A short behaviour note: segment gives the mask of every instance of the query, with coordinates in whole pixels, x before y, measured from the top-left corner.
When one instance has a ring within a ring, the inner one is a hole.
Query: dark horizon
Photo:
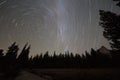
[[[18,54],[19,47],[18,46],[16,43],[13,43],[9,48],[5,55],[3,55],[3,50],[0,50],[0,79],[3,80],[22,80],[29,79],[29,78],[33,80],[35,79],[38,80],[50,80],[48,79],[55,80],[67,80],[65,79],[74,80],[80,80],[82,79],[87,80],[96,79],[94,80],[99,80],[103,79],[104,80],[108,80],[108,76],[110,80],[119,80],[120,78],[119,74],[120,72],[120,61],[119,63],[120,58],[120,54],[117,54],[120,52],[113,51],[115,50],[108,52],[110,53],[105,54],[98,50],[91,49],[91,52],[85,52],[85,55],[82,55],[76,54],[72,53],[66,52],[66,54],[61,54],[57,55],[56,53],[52,53],[55,54],[52,56],[51,57],[47,51],[45,54],[37,55],[33,57],[28,57],[29,55],[30,50],[30,46],[26,44],[21,51],[19,55]],[[37,77],[39,78],[36,78]]]

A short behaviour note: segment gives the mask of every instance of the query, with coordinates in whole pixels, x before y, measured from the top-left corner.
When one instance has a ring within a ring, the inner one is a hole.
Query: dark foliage
[[[109,11],[100,10],[100,21],[101,19],[100,25],[104,28],[104,32],[103,33],[104,37],[108,39],[113,50],[119,51],[120,49],[120,33],[119,35],[120,29],[120,15],[117,14]],[[116,0],[114,1],[119,1],[117,5],[119,5],[120,7],[120,0]]]
[[[101,52],[98,50],[91,49],[91,51],[90,53],[86,51],[85,50],[85,54],[79,55],[80,54],[75,54],[71,53],[68,51],[63,54],[61,52],[58,56],[56,52],[53,53],[53,55],[49,55],[49,54],[48,50],[46,53],[34,56],[33,58],[32,55],[29,59],[28,55],[29,57],[30,46],[27,47],[27,43],[24,47],[19,55],[18,54],[18,49],[19,51],[18,45],[15,44],[17,43],[13,43],[8,49],[9,50],[4,54],[2,48],[0,51],[0,74],[3,73],[0,76],[0,80],[6,80],[6,78],[13,80],[19,73],[21,69],[44,68],[119,68],[120,66],[120,62],[116,61],[120,59],[120,56],[116,55],[113,55],[114,51],[112,51],[109,53],[105,54]]]
[[[30,49],[30,45],[27,49],[27,43],[22,50],[20,54],[17,59],[17,66],[22,68],[23,67],[27,67],[26,63],[27,65],[28,63],[29,58],[28,60],[28,58]]]
[[[100,10],[100,24],[104,29],[103,34],[106,39],[108,39],[109,42],[111,46],[112,50],[111,49],[112,61],[110,61],[114,64],[112,65],[117,65],[118,66],[119,65],[120,67],[120,61],[119,63],[120,59],[120,14],[115,13],[108,11]],[[120,0],[112,0],[115,1],[118,3],[116,5],[120,7]]]
[[[20,55],[18,56],[18,50],[19,50],[18,45],[15,44],[17,43],[13,43],[9,48],[8,46],[8,49],[6,53],[5,54],[4,56],[3,50],[0,50],[0,80],[13,80],[19,73],[20,69],[22,69],[25,62],[28,62],[25,60],[29,58],[28,57],[30,47],[27,48],[28,49],[23,49]],[[26,44],[24,48],[26,48],[26,46],[27,46]],[[22,59],[21,57],[22,54]],[[17,55],[18,57],[17,59]]]
[[[38,68],[118,68],[120,67],[120,63],[118,62],[116,62],[120,57],[116,55],[113,55],[114,51],[109,52],[111,53],[104,54],[98,50],[91,49],[91,52],[89,52],[85,51],[85,54],[79,55],[80,54],[75,54],[71,53],[68,51],[63,54],[61,53],[59,54],[55,52],[54,51],[53,55],[49,55],[49,54],[48,50],[46,53],[34,56],[35,57],[28,57],[29,55],[30,50],[30,46],[27,47],[27,43],[22,50],[18,56],[18,49],[19,51],[18,45],[15,44],[17,43],[13,43],[8,49],[6,53],[1,49],[0,52],[0,73],[2,73],[2,75],[0,75],[0,80],[5,80],[9,79],[10,80],[14,80],[14,79],[19,73],[21,69],[25,69]]]
[[[119,35],[120,29],[120,15],[118,15],[114,13],[108,11],[108,12],[101,10],[100,11],[100,21],[101,19],[100,25],[104,28],[104,32],[103,33],[104,37],[108,39],[110,41],[111,47],[115,50],[120,50],[120,33]]]
[[[29,54],[30,46],[27,47],[27,43],[24,47],[19,55],[17,55],[18,53],[18,49],[19,51],[18,45],[15,44],[17,43],[13,43],[8,49],[8,50],[4,56],[3,50],[0,50],[0,71],[6,73],[4,74],[8,73],[12,73],[9,71],[16,71],[21,69],[30,68],[94,68],[115,67],[119,67],[120,63],[116,60],[120,59],[120,57],[118,55],[114,55],[112,54],[116,52],[111,51],[110,53],[106,54],[101,53],[99,50],[97,50],[91,49],[91,52],[90,53],[86,51],[85,50],[85,54],[79,55],[80,54],[75,54],[71,53],[68,51],[63,54],[61,52],[58,56],[55,51],[53,54],[54,55],[49,55],[49,52],[48,51],[44,54],[37,55],[33,57],[28,58]]]
[[[114,0],[112,1],[117,1],[119,3],[115,4],[120,7],[120,0]]]
[[[91,51],[89,54],[86,50],[85,55],[82,55],[82,56],[78,54],[75,54],[75,55],[72,53],[66,52],[65,54],[61,54],[61,53],[58,55],[56,55],[55,51],[53,56],[48,54],[48,50],[43,56],[42,54],[38,55],[37,55],[34,57],[33,58],[31,57],[29,61],[30,68],[94,68],[94,67],[98,68],[101,67],[99,68],[106,67],[116,67],[114,66],[112,64],[112,59],[111,55],[110,57],[111,53],[107,54],[100,53],[98,50],[91,49]],[[115,66],[117,67],[118,65]]]

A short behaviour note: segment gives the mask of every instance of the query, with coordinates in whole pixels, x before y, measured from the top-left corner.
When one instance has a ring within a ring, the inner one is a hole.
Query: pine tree
[[[112,49],[116,51],[120,50],[120,32],[119,34],[120,30],[120,15],[109,11],[100,10],[100,24],[104,29],[104,30],[103,34],[105,38],[107,38],[110,44]],[[120,0],[113,0],[115,1],[119,1],[117,5],[120,7]]]
[[[17,54],[19,49],[18,46],[18,44],[17,46],[15,41],[8,49],[8,50],[5,56],[6,62],[7,64],[11,64],[11,65],[15,63],[16,61]]]
[[[120,57],[120,52],[119,54],[120,50],[120,14],[119,14],[112,12],[108,11],[100,10],[100,24],[104,29],[103,34],[106,39],[107,37],[107,39],[109,42],[111,46],[112,50],[111,49],[112,60],[112,64],[115,66],[120,66],[120,61],[119,63]],[[120,0],[112,0],[117,2],[116,6],[117,5],[119,8],[120,6]],[[106,58],[105,56],[104,60]]]
[[[22,50],[20,54],[17,59],[17,62],[20,67],[26,67],[28,63],[29,59],[29,54],[31,45],[30,47],[30,44],[27,48],[27,43]]]

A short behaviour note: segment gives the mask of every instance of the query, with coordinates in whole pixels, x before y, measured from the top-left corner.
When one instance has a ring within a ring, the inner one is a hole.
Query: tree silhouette
[[[120,15],[117,14],[109,11],[100,10],[100,25],[104,28],[104,32],[103,33],[104,37],[108,39],[110,43],[112,49],[118,51],[116,50],[120,50],[120,33],[119,35],[120,29]],[[114,1],[119,1],[119,3],[116,5],[120,6],[120,1],[120,0],[116,0]]]
[[[120,33],[119,35],[120,29],[120,14],[119,14],[112,12],[108,11],[100,10],[100,24],[104,29],[103,34],[105,38],[107,38],[111,46],[112,50],[111,51],[112,59],[104,56],[104,58],[102,55],[103,59],[104,60],[107,62],[105,63],[113,64],[115,66],[120,66],[120,61],[119,63],[120,59]],[[117,4],[116,5],[120,7],[120,0],[114,0],[112,1],[117,1]],[[106,60],[110,60],[110,62],[110,63],[109,62],[109,61]]]
[[[23,67],[24,67],[28,66],[28,62],[29,58],[28,55],[29,57],[30,46],[27,47],[28,44],[25,44],[25,45],[17,59],[18,66]]]
[[[4,73],[3,74],[3,78],[0,80],[5,80],[9,79],[13,80],[14,76],[18,75],[18,69],[16,69],[16,61],[18,50],[19,50],[18,45],[17,46],[15,41],[9,48],[8,46],[8,49],[5,55],[3,55],[3,50],[0,50],[0,56],[1,58],[0,59],[3,59],[1,60],[0,61],[0,68],[3,70],[1,71],[0,72]]]
[[[4,50],[0,49],[0,70],[1,72],[4,66],[3,65],[4,56],[3,51]]]
[[[16,59],[18,51],[19,50],[18,45],[17,46],[15,41],[9,48],[8,46],[8,50],[5,56],[6,56],[8,62],[11,63],[12,62],[13,63]]]
[[[3,51],[4,50],[0,49],[0,57],[3,57],[4,53],[3,55]]]
[[[112,1],[117,1],[119,3],[115,4],[120,7],[120,0],[114,0]]]
[[[79,55],[81,54],[74,54],[73,56],[73,53],[68,51],[67,51],[63,54],[61,53],[59,54],[54,51],[53,55],[49,55],[49,54],[48,50],[46,53],[34,56],[35,57],[29,57],[30,46],[27,45],[29,44],[25,44],[25,45],[22,50],[20,54],[21,55],[17,55],[18,49],[19,51],[18,45],[15,44],[17,43],[13,43],[8,49],[8,52],[7,50],[6,55],[3,55],[3,50],[0,50],[0,70],[4,70],[2,71],[8,74],[13,72],[13,74],[18,73],[13,71],[17,71],[22,69],[31,68],[29,69],[34,68],[85,68],[102,67],[118,67],[120,64],[120,63],[116,63],[118,60],[119,62],[120,56],[116,55],[111,55],[112,57],[111,59],[109,52],[106,56],[106,54],[104,54],[98,50],[94,50],[92,47],[90,52],[85,51],[85,54]]]
[[[9,48],[8,46],[8,49],[4,58],[3,61],[4,69],[7,74],[8,73],[12,71],[16,65],[16,58],[18,53],[19,47],[18,49],[18,44],[17,46],[15,41]],[[6,72],[6,71],[7,71],[8,72]]]

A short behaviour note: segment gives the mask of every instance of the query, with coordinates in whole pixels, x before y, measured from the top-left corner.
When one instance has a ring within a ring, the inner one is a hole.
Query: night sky
[[[110,48],[107,40],[103,37],[102,33],[103,29],[99,25],[99,11],[100,9],[110,11],[117,12],[117,14],[120,10],[119,8],[115,6],[115,2],[111,0],[0,0],[0,48],[4,49],[6,50],[8,46],[10,46],[15,40],[20,47],[20,51],[26,42],[27,43],[31,44],[31,51],[30,55],[34,55],[39,54],[42,52],[50,51],[51,54],[53,51],[60,52],[68,51],[81,54],[84,53],[85,50],[90,51],[91,48],[97,49],[101,47],[103,45],[108,48]]]

